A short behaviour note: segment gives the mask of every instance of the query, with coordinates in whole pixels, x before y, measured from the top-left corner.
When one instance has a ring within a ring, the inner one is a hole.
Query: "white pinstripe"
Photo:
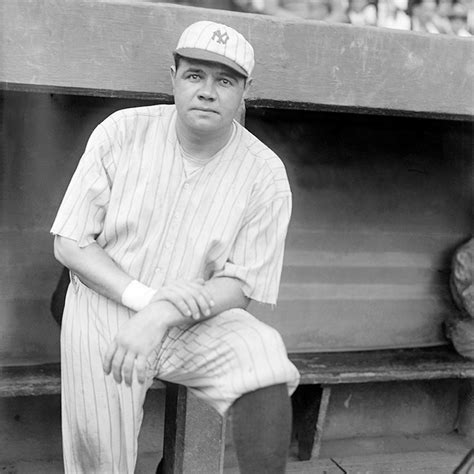
[[[94,131],[63,200],[51,232],[76,240],[82,247],[96,241],[131,277],[157,289],[168,280],[229,276],[239,278],[248,297],[266,303],[275,304],[279,285],[285,237],[291,210],[291,195],[284,167],[276,155],[238,124],[230,142],[206,164],[196,171],[186,175],[174,126],[176,112],[174,106],[155,106],[123,110],[112,115]],[[66,472],[77,473],[133,472],[144,397],[148,386],[116,384],[112,377],[104,377],[101,361],[108,344],[131,314],[128,309],[92,291],[73,276],[68,292],[61,336],[63,431]],[[171,329],[159,353],[150,359],[149,378],[157,373],[163,379],[185,384],[222,413],[243,393],[271,384],[287,382],[290,390],[295,389],[299,374],[287,358],[284,346],[278,333],[241,310],[231,310],[197,325]]]

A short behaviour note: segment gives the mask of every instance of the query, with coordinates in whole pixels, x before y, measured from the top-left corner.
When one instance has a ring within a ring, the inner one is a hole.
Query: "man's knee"
[[[229,335],[228,340],[239,348],[242,344],[253,350],[260,348],[266,348],[270,351],[282,352],[286,356],[286,349],[282,338],[279,332],[274,328],[262,322],[245,310],[241,309],[230,310],[236,325],[229,321],[228,330],[229,328]]]
[[[235,316],[240,319],[239,324],[229,324],[229,330],[225,342],[231,346],[231,351],[236,359],[236,367],[240,367],[244,373],[253,374],[259,385],[255,389],[278,383],[293,382],[298,376],[293,364],[289,361],[283,340],[279,332],[274,328],[260,321],[244,310],[236,310]]]

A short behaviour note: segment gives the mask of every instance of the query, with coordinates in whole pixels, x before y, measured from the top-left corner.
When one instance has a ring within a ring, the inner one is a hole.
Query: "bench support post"
[[[327,385],[323,385],[321,399],[317,421],[316,426],[314,442],[312,452],[312,456],[315,460],[319,457],[322,439],[323,431],[326,419],[327,412],[331,393],[331,387]]]
[[[330,386],[326,385],[300,385],[297,389],[292,398],[293,406],[293,417],[294,433],[296,437],[298,445],[298,458],[303,461],[319,457],[323,429],[324,427],[331,390]]]
[[[218,414],[215,410],[192,394],[186,387],[180,385],[167,383],[166,394],[163,457],[162,465],[157,472],[165,474],[218,474],[223,472],[223,468],[225,441],[225,430],[226,420]]]

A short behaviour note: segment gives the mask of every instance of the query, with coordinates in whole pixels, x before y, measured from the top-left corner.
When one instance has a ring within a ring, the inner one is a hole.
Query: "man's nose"
[[[206,80],[201,83],[201,87],[199,91],[199,98],[205,100],[215,100],[216,96],[216,92],[214,80],[211,78],[207,78]]]

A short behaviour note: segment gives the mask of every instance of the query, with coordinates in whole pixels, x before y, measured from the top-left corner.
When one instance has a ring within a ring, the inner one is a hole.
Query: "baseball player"
[[[202,20],[189,26],[179,39],[170,73],[176,104],[133,108],[115,112],[94,130],[65,195],[51,230],[56,258],[70,269],[71,281],[67,293],[61,333],[63,449],[66,473],[133,473],[137,455],[137,439],[142,419],[144,397],[154,377],[184,385],[223,415],[232,407],[235,445],[241,473],[284,473],[291,429],[291,408],[289,396],[300,381],[298,371],[289,361],[279,332],[256,319],[245,310],[250,300],[273,305],[277,299],[286,234],[291,210],[291,194],[284,166],[277,155],[233,119],[251,83],[255,51],[241,34],[225,25]]]

